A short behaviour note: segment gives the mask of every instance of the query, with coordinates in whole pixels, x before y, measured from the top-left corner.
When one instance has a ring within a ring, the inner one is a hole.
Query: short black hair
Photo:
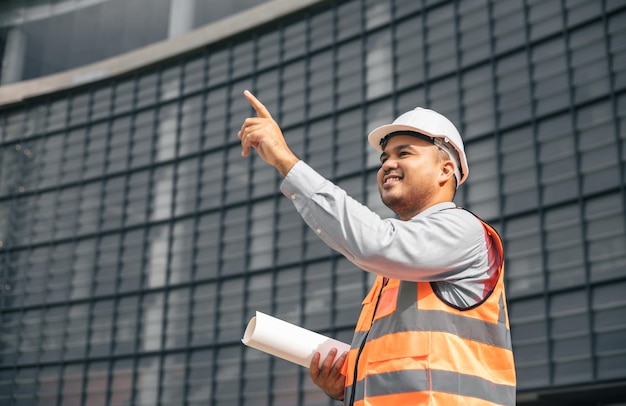
[[[416,131],[404,130],[392,132],[388,134],[380,140],[379,144],[384,151],[387,144],[390,139],[396,136],[402,135],[413,136],[424,140],[434,145],[435,145],[435,138],[421,133]]]

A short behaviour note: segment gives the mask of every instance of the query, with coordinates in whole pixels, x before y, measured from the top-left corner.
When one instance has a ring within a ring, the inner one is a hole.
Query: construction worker
[[[381,165],[376,177],[382,202],[396,214],[397,218],[384,219],[350,197],[340,188],[316,172],[290,150],[280,128],[267,109],[254,95],[247,91],[244,95],[258,114],[245,120],[238,135],[241,142],[243,156],[248,156],[252,148],[284,177],[280,190],[291,200],[304,220],[328,246],[342,254],[362,270],[378,275],[364,301],[350,350],[342,354],[332,351],[322,360],[318,352],[311,361],[310,374],[313,382],[332,398],[343,401],[345,405],[515,405],[516,380],[503,278],[504,256],[501,239],[493,228],[468,211],[458,207],[452,202],[457,188],[467,179],[469,169],[462,139],[454,124],[444,116],[430,109],[417,108],[401,115],[390,124],[379,127],[369,134],[368,141],[380,154]]]

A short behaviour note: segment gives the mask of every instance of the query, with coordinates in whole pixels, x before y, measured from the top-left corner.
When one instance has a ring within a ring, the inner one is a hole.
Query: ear
[[[442,185],[449,181],[453,181],[454,176],[454,165],[452,161],[448,159],[447,160],[443,160],[441,163],[441,170],[439,179],[440,185]]]

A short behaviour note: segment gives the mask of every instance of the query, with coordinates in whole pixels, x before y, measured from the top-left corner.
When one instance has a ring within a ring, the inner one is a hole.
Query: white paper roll
[[[348,344],[339,341],[315,332],[306,329],[257,311],[255,316],[248,323],[242,340],[243,344],[302,366],[308,368],[315,352],[320,352],[321,356],[320,360],[324,360],[329,351],[334,347],[338,350],[337,357],[350,348]]]

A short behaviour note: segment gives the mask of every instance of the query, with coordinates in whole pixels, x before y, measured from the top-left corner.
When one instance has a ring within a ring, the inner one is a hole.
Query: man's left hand
[[[343,400],[344,396],[345,380],[346,378],[342,371],[348,354],[349,353],[345,352],[335,360],[337,349],[333,347],[320,365],[320,360],[321,356],[319,352],[315,353],[311,361],[310,368],[310,375],[314,383],[324,391],[328,395],[334,399]]]

